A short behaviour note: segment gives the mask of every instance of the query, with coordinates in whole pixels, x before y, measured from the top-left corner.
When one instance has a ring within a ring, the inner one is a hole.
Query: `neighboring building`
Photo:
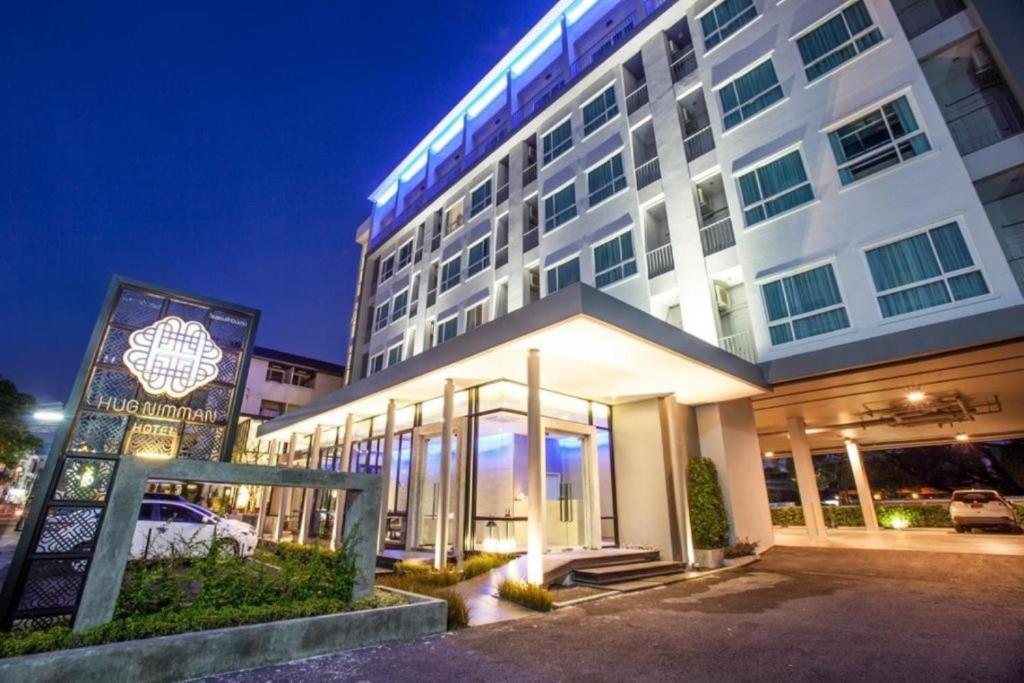
[[[386,178],[372,195],[374,211],[355,236],[364,249],[351,328],[348,385],[328,400],[263,426],[260,437],[319,443],[319,463],[385,475],[387,541],[408,548],[452,547],[455,553],[488,546],[529,549],[534,570],[544,550],[587,546],[652,546],[678,559],[690,558],[684,477],[686,459],[702,455],[717,463],[735,536],[773,544],[761,450],[792,454],[811,533],[824,532],[810,452],[848,449],[863,502],[871,500],[858,449],[1024,434],[1024,365],[1015,358],[1024,345],[1024,115],[1024,56],[1015,30],[1024,24],[1024,6],[999,0],[723,0],[561,0]],[[439,457],[450,439],[456,458],[447,483],[448,459]]]
[[[253,451],[257,448],[256,428],[265,421],[278,417],[286,412],[305,405],[340,388],[344,382],[345,368],[341,365],[257,346],[253,350],[242,400],[236,442],[236,450]]]

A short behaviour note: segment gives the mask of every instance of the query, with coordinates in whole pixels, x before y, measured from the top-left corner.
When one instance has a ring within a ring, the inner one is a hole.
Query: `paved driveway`
[[[1024,680],[1024,558],[908,552],[779,547],[768,553],[763,561],[729,574],[577,606],[546,616],[475,628],[442,637],[330,656],[213,679],[221,681],[545,681],[568,680],[607,681],[752,680]]]

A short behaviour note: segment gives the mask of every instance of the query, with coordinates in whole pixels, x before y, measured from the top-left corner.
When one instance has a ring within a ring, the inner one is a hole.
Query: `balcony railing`
[[[691,162],[711,151],[715,149],[715,141],[711,127],[708,125],[685,138],[684,143],[685,151],[687,159]]]
[[[652,21],[669,5],[673,4],[676,0],[644,0],[642,17],[637,22],[635,15],[631,15],[634,24],[627,29],[628,19],[610,30],[611,48],[596,48],[588,52],[589,63],[583,64],[582,58],[572,65],[567,80],[562,80],[522,105],[512,113],[510,127],[483,143],[484,148],[490,147],[486,153],[474,149],[467,153],[467,158],[454,166],[428,187],[423,199],[418,201],[415,206],[406,206],[402,212],[387,223],[387,227],[373,237],[372,247],[376,246],[415,217],[424,206],[430,203],[459,180],[502,141],[515,134],[523,126],[581,78],[602,63],[614,52],[616,47]],[[524,170],[524,184],[533,180],[525,181],[527,174]],[[535,181],[536,171],[535,167],[533,171]]]
[[[636,179],[637,191],[657,181],[661,178],[661,172],[659,158],[657,157],[645,162],[636,168]]]
[[[626,97],[627,114],[632,114],[640,108],[647,104],[649,100],[649,96],[647,83],[643,82]]]
[[[748,331],[723,337],[720,340],[720,348],[751,363],[757,363],[757,355],[752,333]]]
[[[499,205],[508,200],[509,196],[509,184],[507,181],[497,189],[496,196],[496,205]]]
[[[525,168],[523,172],[523,186],[525,187],[537,180],[537,164],[533,163]]]
[[[703,252],[706,257],[735,245],[735,239],[730,216],[701,227],[700,231],[700,235]]]
[[[575,61],[570,68],[570,73],[573,79],[580,76],[605,57],[614,51],[617,46],[626,40],[634,32],[637,22],[637,16],[635,11],[604,33],[601,37],[594,41],[595,45]]]
[[[908,38],[913,38],[927,31],[965,9],[962,0],[894,0],[892,4]]]
[[[1000,84],[977,92],[947,106],[947,122],[957,147],[961,155],[966,155],[999,142],[1024,130],[1024,117],[1012,94],[1005,85]]]
[[[528,228],[523,234],[523,251],[527,252],[537,247],[539,243],[539,228],[535,226],[532,228]]]
[[[670,67],[673,83],[677,83],[696,70],[697,64],[695,54],[695,50],[691,47],[686,51],[682,51],[671,56],[672,61]]]
[[[495,252],[494,267],[497,269],[507,264],[509,256],[509,248],[507,244],[497,248]]]
[[[648,251],[647,256],[647,260],[648,274],[649,278],[654,278],[662,274],[672,271],[674,268],[674,260],[671,248],[671,242]]]

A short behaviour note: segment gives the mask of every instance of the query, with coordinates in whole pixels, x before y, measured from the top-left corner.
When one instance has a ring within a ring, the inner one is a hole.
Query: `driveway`
[[[870,531],[860,528],[828,529],[824,538],[810,539],[803,527],[775,528],[775,541],[779,546],[874,550],[902,550],[935,553],[1011,555],[1024,557],[1024,535],[978,531],[968,534],[958,534],[952,529],[915,529]]]
[[[549,615],[475,628],[446,636],[329,656],[211,679],[218,681],[546,681],[567,680],[612,681],[879,679],[1020,681],[1024,675],[1024,558],[913,552],[776,547],[758,563],[731,573],[564,609]]]

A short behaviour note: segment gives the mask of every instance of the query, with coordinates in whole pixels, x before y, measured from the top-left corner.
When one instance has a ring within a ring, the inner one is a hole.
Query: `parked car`
[[[950,506],[950,514],[957,533],[969,532],[972,528],[1001,528],[1017,533],[1021,533],[1021,528],[1017,520],[1014,508],[995,490],[970,489],[953,491]]]
[[[132,541],[131,554],[132,559],[168,557],[175,552],[198,555],[207,553],[214,538],[226,539],[226,547],[239,556],[249,556],[254,552],[257,542],[256,530],[252,526],[236,520],[227,520],[196,504],[164,495],[156,496],[147,495],[143,500]]]

